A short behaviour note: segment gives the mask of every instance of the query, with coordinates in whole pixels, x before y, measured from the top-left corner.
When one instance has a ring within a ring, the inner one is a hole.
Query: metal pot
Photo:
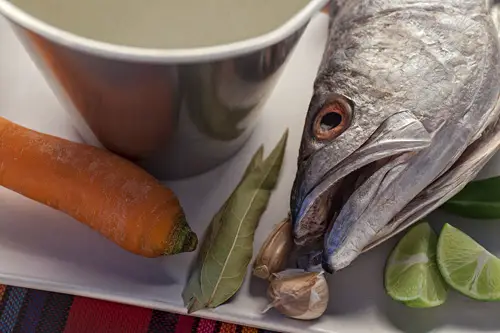
[[[139,164],[159,179],[175,179],[192,176],[207,171],[224,162],[240,150],[250,136],[258,118],[260,107],[272,90],[286,62],[312,16],[326,4],[329,0],[312,0],[298,13],[278,29],[259,37],[224,45],[194,49],[149,49],[114,45],[85,38],[60,30],[26,13],[6,0],[0,0],[0,11],[10,22],[16,34],[74,121],[75,126],[85,142],[106,148]]]

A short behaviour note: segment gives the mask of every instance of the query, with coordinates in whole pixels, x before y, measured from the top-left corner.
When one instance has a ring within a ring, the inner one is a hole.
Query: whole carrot
[[[187,224],[183,210],[175,194],[138,166],[120,157],[102,149],[37,132],[18,125],[0,117],[0,185],[29,198],[63,212],[92,228],[126,250],[145,257],[154,257],[192,251],[196,248],[198,240],[196,235]]]

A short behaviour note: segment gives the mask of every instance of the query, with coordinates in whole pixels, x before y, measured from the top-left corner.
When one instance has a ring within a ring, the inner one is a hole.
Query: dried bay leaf
[[[222,224],[223,219],[222,218],[229,202],[227,202],[221,207],[212,220],[206,231],[194,268],[191,272],[189,279],[182,295],[185,305],[190,313],[203,309],[207,303],[203,297],[200,278],[202,264],[205,260],[207,254],[215,241],[215,236],[218,232]],[[241,183],[250,173],[261,165],[263,161],[263,147],[261,146],[254,155],[246,169],[242,178],[233,193],[237,190]]]
[[[205,234],[195,267],[192,271],[188,282],[182,295],[189,314],[204,308],[214,308],[225,302],[237,292],[243,281],[253,254],[253,246],[254,234],[261,216],[266,209],[272,191],[275,187],[281,170],[288,134],[288,129],[267,159],[263,162],[263,151],[262,147],[255,153],[240,182],[225,203],[214,217]]]
[[[235,294],[242,284],[253,254],[253,248],[254,234],[261,216],[266,209],[272,192],[278,180],[282,164],[288,134],[287,130],[278,144],[264,162],[256,169],[250,172],[242,181],[240,185],[229,199],[225,211],[220,217],[222,225],[217,234],[213,245],[205,258],[201,272],[201,286],[202,292],[207,302],[207,307],[213,308],[222,304]]]
[[[203,301],[203,296],[201,291],[200,278],[200,267],[195,265],[195,268],[191,271],[190,276],[186,285],[182,293],[182,297],[184,302],[184,304],[187,308],[188,314],[198,311],[204,308]]]

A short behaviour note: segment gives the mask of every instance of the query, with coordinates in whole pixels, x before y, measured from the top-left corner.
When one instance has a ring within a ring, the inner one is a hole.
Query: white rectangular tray
[[[187,269],[195,254],[186,254],[160,259],[143,259],[125,252],[86,227],[58,212],[42,206],[4,189],[0,189],[0,283],[67,293],[120,302],[178,313],[185,313],[181,296]],[[454,293],[444,306],[431,310],[408,309],[392,300],[384,294],[382,274],[386,257],[395,239],[360,258],[349,268],[329,278],[331,297],[328,312],[318,321],[304,322],[287,319],[273,311],[262,316],[261,311],[267,303],[265,295],[266,284],[249,276],[233,301],[212,311],[197,312],[197,316],[285,332],[310,333],[329,332],[350,333],[369,332],[500,332],[500,304],[474,302]],[[265,143],[266,153],[273,147],[287,126],[291,131],[281,180],[261,221],[256,237],[255,250],[257,250],[275,223],[279,222],[288,211],[289,196],[296,168],[296,160],[304,118],[312,91],[312,85],[325,43],[327,31],[327,16],[318,14],[310,24],[272,96],[265,106],[260,124],[248,145],[232,160],[207,174],[183,181],[168,183],[180,197],[191,226],[201,236],[211,218],[235,186],[251,156],[260,144]],[[4,20],[0,17],[0,115],[31,128],[77,141],[81,141],[59,104]],[[500,253],[500,225],[495,222],[471,222],[448,216],[446,221],[454,223],[476,237],[494,252]],[[494,173],[498,167],[497,159],[487,167],[486,173]],[[443,214],[434,220],[445,222]]]

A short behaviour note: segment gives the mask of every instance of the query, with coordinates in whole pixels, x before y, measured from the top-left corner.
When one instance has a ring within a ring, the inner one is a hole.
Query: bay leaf
[[[184,302],[184,305],[187,309],[188,314],[198,311],[204,308],[203,301],[203,297],[201,289],[200,278],[200,272],[201,266],[196,265],[192,270],[189,277],[188,281],[182,293],[182,297]]]
[[[269,156],[258,168],[247,174],[238,187],[228,199],[226,208],[223,214],[219,216],[221,225],[213,244],[207,254],[202,266],[201,275],[201,288],[207,307],[214,308],[225,302],[237,292],[241,286],[247,273],[247,268],[252,258],[253,250],[254,235],[260,219],[267,207],[272,192],[278,181],[283,161],[288,134],[288,129]]]
[[[222,217],[227,207],[228,202],[226,202],[215,215],[208,227],[206,231],[193,269],[191,270],[189,279],[182,293],[182,297],[189,314],[204,308],[206,303],[201,290],[201,284],[200,277],[202,265],[210,248],[214,242],[215,236],[218,232],[222,224],[221,221],[223,221]],[[243,180],[254,170],[258,168],[263,162],[263,145],[256,152],[249,163],[239,183],[233,192],[234,193],[240,185]]]
[[[200,276],[202,267],[208,254],[212,247],[216,242],[215,238],[223,224],[225,214],[230,206],[231,200],[227,200],[215,215],[205,233],[194,267],[190,273],[190,276],[186,285],[182,293],[184,303],[188,310],[188,314],[205,308],[208,303],[208,299],[202,293]],[[241,185],[249,175],[259,169],[263,163],[263,145],[255,153],[245,171],[242,178],[230,196],[230,198],[234,196],[241,186]]]
[[[473,181],[466,185],[461,191],[441,206],[442,209],[449,212],[466,218],[481,219],[500,219],[500,176],[491,178]]]

